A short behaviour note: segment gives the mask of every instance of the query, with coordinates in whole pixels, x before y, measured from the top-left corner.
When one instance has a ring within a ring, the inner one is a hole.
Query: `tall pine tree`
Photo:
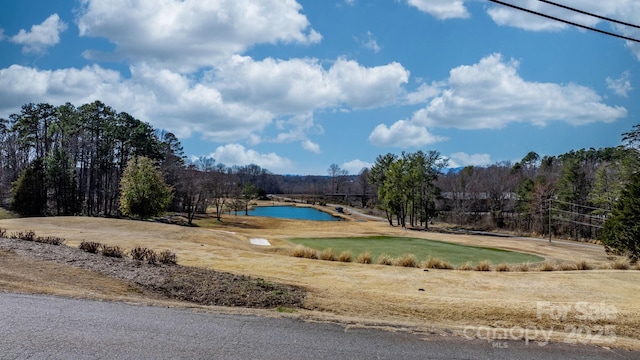
[[[611,216],[605,222],[601,239],[607,252],[626,254],[633,263],[637,262],[640,257],[640,172],[636,172],[631,176],[631,180],[622,191],[621,195],[616,204]]]

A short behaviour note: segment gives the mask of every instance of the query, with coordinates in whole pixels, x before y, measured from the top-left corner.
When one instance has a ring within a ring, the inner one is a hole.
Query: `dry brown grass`
[[[305,317],[368,324],[390,324],[427,331],[446,328],[458,334],[466,325],[493,326],[497,320],[508,327],[513,326],[563,329],[571,324],[536,318],[536,301],[567,304],[585,301],[592,304],[605,303],[616,307],[619,315],[615,321],[617,338],[615,346],[640,346],[637,330],[640,326],[640,271],[624,272],[595,270],[588,272],[566,272],[492,273],[452,271],[436,271],[428,273],[428,278],[415,276],[414,270],[400,267],[363,266],[325,261],[313,261],[287,256],[294,247],[287,239],[296,237],[376,236],[381,235],[417,237],[466,245],[493,247],[537,254],[554,263],[571,262],[581,258],[594,266],[608,262],[601,246],[589,245],[574,246],[571,242],[557,241],[552,242],[478,236],[466,236],[426,232],[404,232],[381,221],[346,221],[332,224],[225,215],[221,222],[213,221],[196,229],[145,222],[104,219],[70,218],[20,219],[0,220],[0,226],[10,231],[33,229],[40,234],[65,237],[68,244],[76,246],[83,239],[97,239],[101,242],[126,247],[133,243],[155,249],[174,248],[182,264],[211,268],[301,286],[310,291],[304,307],[316,310],[304,314]],[[272,247],[252,247],[248,238],[268,238]],[[61,285],[56,291],[82,292],[81,287],[72,287],[72,279],[68,285]],[[425,281],[429,282],[428,297],[414,290],[425,286]],[[57,278],[68,276],[63,272],[56,272]],[[560,342],[565,336],[559,332]],[[0,272],[4,266],[0,260]]]
[[[317,250],[313,249],[303,246],[298,246],[292,250],[291,255],[291,256],[296,257],[308,259],[318,259],[318,254]]]
[[[370,252],[365,252],[360,254],[359,254],[357,258],[356,257],[356,262],[362,264],[371,264],[373,260]]]
[[[529,263],[523,263],[516,266],[516,271],[521,272],[526,272],[530,271],[531,267]]]
[[[474,266],[473,266],[472,262],[467,262],[463,264],[462,264],[457,267],[457,270],[466,271],[470,271],[474,270]]]
[[[393,258],[390,256],[386,254],[382,254],[378,256],[376,263],[379,265],[385,265],[389,266],[393,265]]]
[[[318,258],[319,260],[330,261],[335,261],[336,259],[336,257],[332,248],[328,248],[323,250],[318,253]]]
[[[586,260],[582,259],[583,260],[577,260],[575,264],[576,270],[592,270],[593,268]]]
[[[553,263],[546,261],[539,266],[538,270],[544,272],[553,271],[557,270],[557,268]]]
[[[337,259],[338,259],[339,262],[345,262],[347,263],[352,262],[353,255],[352,254],[350,251],[344,251],[339,254]]]
[[[424,268],[436,269],[451,270],[455,267],[448,262],[438,258],[430,257],[422,264],[423,269]]]
[[[475,270],[478,271],[491,271],[491,262],[486,260],[485,260],[478,262],[475,267]]]
[[[418,267],[418,263],[416,258],[415,255],[411,254],[406,254],[396,258],[393,263],[395,266],[404,267],[409,267],[413,268]]]
[[[502,264],[498,264],[495,269],[498,272],[508,272],[512,271],[512,269],[510,265],[505,263],[500,263]]]
[[[573,271],[577,270],[577,268],[576,264],[565,262],[564,262],[559,265],[559,270],[564,271]]]
[[[625,259],[621,258],[620,259],[616,259],[611,265],[612,268],[616,270],[627,270],[631,267],[628,259],[624,258]]]

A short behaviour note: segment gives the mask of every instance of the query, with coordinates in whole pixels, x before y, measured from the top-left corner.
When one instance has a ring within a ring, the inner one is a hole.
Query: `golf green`
[[[355,256],[368,251],[374,259],[383,254],[396,257],[408,254],[414,254],[418,260],[425,260],[430,257],[442,259],[456,266],[468,262],[476,263],[487,260],[494,264],[507,263],[530,263],[543,261],[545,259],[535,255],[487,247],[468,246],[438,241],[414,238],[377,236],[373,237],[321,238],[294,238],[289,241],[318,250],[324,250],[330,248],[337,254],[343,251],[349,251]]]

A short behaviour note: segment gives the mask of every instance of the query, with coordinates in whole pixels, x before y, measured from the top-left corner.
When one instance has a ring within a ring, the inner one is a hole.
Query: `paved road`
[[[612,351],[594,347],[577,347],[564,344],[552,344],[542,347],[521,342],[502,343],[500,350],[487,341],[450,337],[432,337],[424,339],[409,333],[395,333],[369,329],[346,329],[338,324],[308,323],[297,320],[206,313],[183,309],[153,307],[113,302],[88,301],[46,296],[20,295],[0,292],[0,359],[236,359],[470,359],[640,359],[640,352]]]

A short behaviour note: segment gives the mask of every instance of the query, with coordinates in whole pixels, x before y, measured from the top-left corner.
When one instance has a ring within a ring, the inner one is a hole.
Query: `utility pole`
[[[551,222],[552,201],[551,197],[549,200],[548,219],[548,224],[549,238],[549,242],[550,244],[552,240],[551,237],[552,237]]]

